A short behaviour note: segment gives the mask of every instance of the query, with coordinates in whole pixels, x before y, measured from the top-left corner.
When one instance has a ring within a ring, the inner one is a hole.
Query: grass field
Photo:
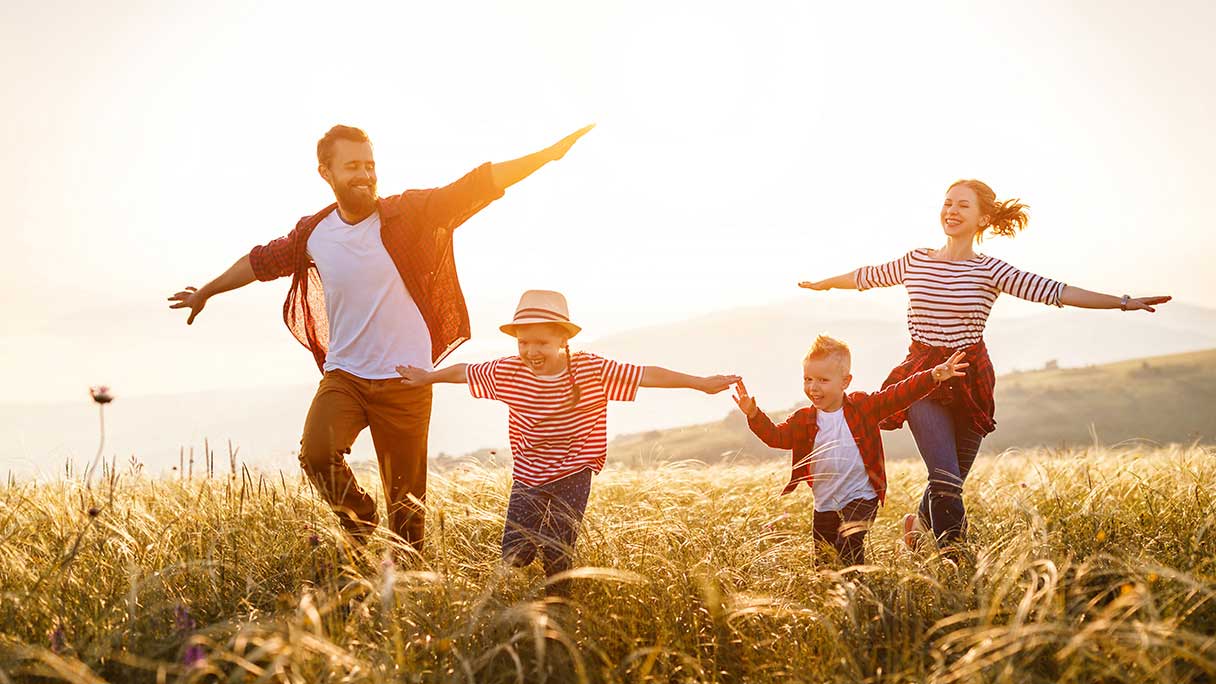
[[[592,682],[1216,682],[1216,451],[1202,447],[1129,447],[1124,449],[1014,452],[982,458],[966,489],[973,527],[967,556],[956,567],[931,555],[913,556],[898,549],[895,522],[919,494],[924,467],[911,461],[891,464],[891,494],[867,543],[868,566],[841,570],[811,544],[809,490],[778,498],[787,473],[779,463],[756,466],[670,465],[636,471],[611,464],[593,485],[572,599],[546,603],[539,567],[504,571],[497,555],[510,478],[506,472],[473,466],[431,476],[427,547],[421,560],[382,561],[388,537],[375,539],[369,557],[348,559],[340,549],[333,518],[295,474],[264,476],[243,471],[187,481],[151,479],[121,467],[87,490],[77,478],[42,484],[12,482],[0,489],[0,681]]]

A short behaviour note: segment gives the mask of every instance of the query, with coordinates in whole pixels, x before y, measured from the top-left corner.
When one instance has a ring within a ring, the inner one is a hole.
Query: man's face
[[[341,208],[348,213],[359,215],[369,214],[374,210],[377,197],[375,164],[371,142],[357,142],[338,139],[333,146],[333,155],[328,165],[319,165],[319,172],[330,185]]]

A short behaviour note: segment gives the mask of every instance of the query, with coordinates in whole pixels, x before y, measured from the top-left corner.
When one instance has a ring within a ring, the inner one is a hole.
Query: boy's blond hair
[[[848,345],[841,341],[826,335],[821,334],[817,337],[812,346],[804,358],[803,362],[812,360],[831,359],[837,360],[844,375],[851,374],[851,353]]]

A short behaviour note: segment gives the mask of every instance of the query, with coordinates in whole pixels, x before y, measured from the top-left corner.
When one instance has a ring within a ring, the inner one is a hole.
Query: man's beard
[[[376,208],[376,185],[372,184],[368,187],[370,193],[364,191],[363,187],[352,187],[348,185],[335,188],[335,194],[339,205],[345,212],[357,215],[369,215]]]

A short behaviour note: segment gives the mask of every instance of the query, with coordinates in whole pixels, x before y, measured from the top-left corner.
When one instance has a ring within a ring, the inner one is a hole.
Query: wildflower
[[[66,639],[65,632],[61,624],[57,624],[55,629],[49,634],[50,650],[55,653],[63,653],[66,649]]]
[[[200,644],[193,644],[186,649],[182,657],[182,664],[188,667],[193,667],[198,664],[206,658],[206,653],[204,647]]]
[[[175,630],[180,634],[185,634],[191,632],[196,629],[196,623],[185,606],[179,603],[174,610],[174,622]]]
[[[89,388],[90,395],[95,402],[99,404],[107,404],[113,401],[114,397],[110,392],[110,387],[103,385]]]
[[[1099,530],[1095,536],[1096,541],[1101,542],[1105,540],[1107,536],[1105,530]]]
[[[308,542],[310,546],[315,547],[319,545],[320,541],[319,537],[315,531],[310,534],[308,538]]]

